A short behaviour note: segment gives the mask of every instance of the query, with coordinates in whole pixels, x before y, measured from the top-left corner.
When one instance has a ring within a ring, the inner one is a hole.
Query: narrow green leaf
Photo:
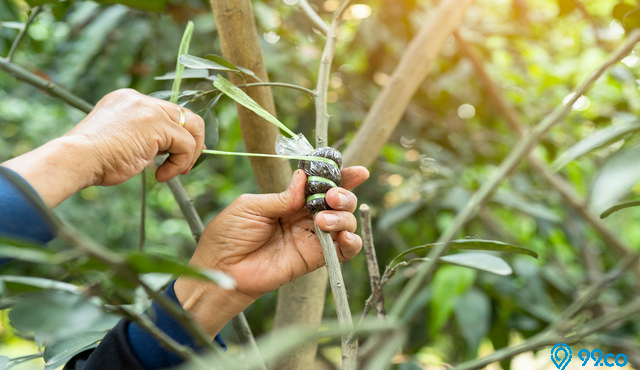
[[[459,239],[452,241],[451,245],[453,249],[464,250],[482,250],[513,253],[528,255],[538,259],[538,254],[530,249],[502,242],[498,241],[477,239]],[[401,253],[391,261],[390,265],[394,265],[406,256],[410,254],[424,255],[432,248],[438,245],[440,243],[432,243],[411,248]]]
[[[634,201],[629,201],[620,203],[611,207],[603,212],[600,216],[601,220],[620,210],[627,208],[633,207],[640,206],[640,200],[632,200]]]
[[[440,260],[447,263],[463,267],[467,267],[496,274],[505,276],[513,273],[513,271],[509,265],[504,260],[499,257],[485,253],[479,253],[469,252],[467,253],[462,253],[444,256],[440,257]]]
[[[561,223],[562,219],[550,209],[541,203],[535,203],[521,197],[511,192],[503,191],[497,191],[492,201],[507,207],[512,208],[532,217],[543,219],[555,223]]]
[[[184,53],[178,57],[178,62],[184,67],[195,69],[203,69],[210,70],[223,71],[235,73],[239,72],[238,68],[228,67],[210,60],[198,57]]]
[[[632,189],[634,185],[640,181],[640,172],[638,169],[638,158],[640,158],[640,145],[632,147],[624,147],[617,152],[603,165],[591,186],[589,203],[593,210],[600,213],[616,204]]]
[[[254,78],[258,81],[263,82],[254,72],[249,69],[237,66],[231,63],[222,57],[215,54],[208,54],[204,56],[207,59],[214,62],[232,69],[234,69],[242,73],[250,76]]]
[[[176,62],[176,66],[175,77],[172,88],[172,93],[170,101],[173,103],[177,103],[179,94],[182,76],[184,71],[184,67],[179,61],[181,56],[188,53],[190,43],[194,28],[194,25],[192,21],[189,21],[184,32],[179,48],[178,57],[178,61]]]
[[[209,77],[208,71],[204,69],[189,69],[183,70],[181,79],[192,79],[205,78]],[[154,77],[154,80],[175,80],[177,75],[176,71],[172,71],[161,76]]]
[[[238,103],[251,110],[258,115],[286,132],[292,138],[297,135],[290,130],[282,123],[263,108],[243,91],[234,85],[228,80],[220,76],[213,82],[215,87]]]
[[[225,155],[232,156],[262,157],[270,158],[293,159],[311,161],[319,161],[338,166],[333,160],[324,157],[306,156],[279,155],[271,154],[254,153],[234,152],[230,152],[215,150],[203,150],[200,152],[207,154]]]
[[[475,288],[473,288],[466,293],[458,298],[455,309],[455,316],[459,330],[466,342],[468,346],[475,354],[482,338],[488,335],[489,331],[489,326],[491,322],[491,302],[485,293]]]
[[[594,150],[619,140],[624,136],[629,133],[640,130],[640,123],[636,122],[630,122],[626,123],[610,126],[591,135],[572,146],[560,155],[552,164],[554,171],[558,171],[574,160]]]
[[[457,298],[469,289],[473,284],[477,275],[475,271],[467,269],[461,269],[450,266],[442,266],[436,273],[430,285],[432,292],[432,296],[430,301],[429,330],[432,336],[436,336],[447,322],[453,311]]]
[[[172,257],[156,254],[132,254],[127,259],[130,267],[137,273],[165,273],[177,275],[183,275],[201,278],[212,281],[225,289],[231,289],[235,287],[235,281],[227,275],[219,271],[206,269],[195,269]]]
[[[89,332],[81,333],[68,338],[55,341],[45,347],[44,354],[45,365],[49,367],[56,367],[56,365],[61,365],[77,354],[91,348],[96,347],[98,343],[109,331],[91,331]]]
[[[384,213],[379,219],[377,223],[377,227],[381,230],[387,230],[394,225],[401,221],[406,220],[416,212],[424,205],[424,201],[417,201],[415,202],[408,202],[387,210]]]
[[[53,253],[42,246],[22,240],[3,238],[5,237],[0,237],[0,258],[5,258],[16,259],[22,261],[46,264],[58,264],[64,261],[64,259]]]
[[[66,292],[80,294],[81,292],[80,288],[72,284],[44,278],[23,276],[0,275],[0,282],[3,282],[9,286],[13,286],[17,290],[24,290],[19,287],[24,286],[41,289],[65,291]]]

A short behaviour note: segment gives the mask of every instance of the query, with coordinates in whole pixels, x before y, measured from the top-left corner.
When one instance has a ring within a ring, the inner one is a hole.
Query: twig
[[[343,13],[351,0],[345,0],[335,14],[331,25],[327,33],[327,37],[321,58],[318,76],[315,99],[316,121],[316,147],[324,147],[328,145],[328,125],[329,117],[327,107],[327,96],[331,66],[334,56],[338,29],[341,23]]]
[[[232,326],[234,330],[237,334],[241,342],[246,343],[246,348],[250,358],[256,358],[261,359],[257,367],[262,370],[266,370],[267,368],[265,363],[258,349],[258,347],[247,320],[246,319],[245,315],[241,313],[232,320]]]
[[[90,103],[78,97],[63,87],[57,85],[51,81],[44,79],[4,58],[0,58],[0,68],[17,79],[46,91],[51,95],[84,112],[89,113],[93,107]]]
[[[141,199],[140,222],[140,235],[139,244],[138,248],[139,252],[143,252],[146,238],[146,169],[143,169],[140,175],[141,177]]]
[[[547,183],[560,193],[563,198],[600,236],[603,241],[608,245],[621,257],[625,257],[631,254],[631,248],[610,231],[603,222],[590,211],[587,205],[566,181],[552,171],[534,152],[528,154],[529,163]],[[461,51],[471,62],[489,97],[498,111],[513,131],[521,137],[526,135],[525,125],[520,120],[517,113],[509,104],[501,90],[491,78],[483,66],[480,57],[457,32],[453,34]],[[631,270],[639,281],[640,279],[640,265],[635,265]]]
[[[19,32],[11,46],[8,54],[6,58],[7,60],[12,61],[15,52],[26,34],[28,28],[43,8],[41,6],[37,6],[32,8],[30,13],[25,22],[24,26]]]
[[[262,86],[283,87],[297,90],[302,91],[312,96],[315,96],[315,91],[304,87],[299,85],[292,84],[279,82],[261,82],[257,83],[251,83],[239,85],[235,85],[238,87],[258,87]]]
[[[299,0],[299,5],[305,14],[314,24],[321,33],[325,35],[328,35],[330,31],[328,26],[311,6],[307,0]]]
[[[195,208],[191,200],[187,194],[179,178],[175,177],[168,181],[167,184],[178,204],[181,211],[190,227],[193,236],[196,241],[198,241],[204,229],[204,225]]]
[[[374,305],[376,312],[376,317],[383,320],[386,314],[381,282],[380,273],[373,241],[373,233],[371,223],[370,207],[366,204],[362,204],[359,209],[362,230],[363,242],[371,289],[374,300]]]
[[[325,258],[332,293],[334,300],[338,321],[342,327],[353,329],[353,325],[351,313],[344,283],[335,246],[330,234],[321,230],[315,223],[315,230],[320,240]],[[342,336],[342,357],[343,369],[348,370],[355,370],[357,367],[357,338],[351,334]]]
[[[631,51],[633,47],[640,39],[640,31],[635,31],[628,35],[628,41],[619,48],[604,62],[576,89],[568,102],[559,106],[535,126],[531,132],[520,140],[494,173],[471,198],[438,240],[439,245],[430,252],[428,256],[430,260],[421,267],[401,292],[391,312],[394,317],[401,317],[408,307],[410,302],[418,291],[426,284],[434,271],[439,257],[447,250],[451,242],[466,223],[480,208],[489,198],[495,189],[505,180],[521,161],[532,149],[538,141],[549,129],[563,120],[571,111],[573,105],[606,70]]]
[[[337,34],[343,14],[351,0],[345,0],[340,7],[334,14],[333,20],[328,32],[320,63],[315,97],[316,121],[316,148],[328,146],[328,132],[327,95],[331,65],[334,57]],[[352,318],[342,274],[334,243],[329,233],[322,230],[318,227],[314,216],[314,226],[323,250],[332,293],[334,300],[339,323],[344,327],[353,328]],[[357,366],[357,351],[358,346],[357,337],[350,335],[344,335],[341,340],[342,354],[342,369],[347,370],[355,370]]]
[[[178,355],[186,361],[198,359],[196,353],[190,348],[180,344],[157,327],[147,316],[135,314],[125,307],[120,305],[114,306],[116,311],[131,321],[134,322],[142,328],[166,348]]]

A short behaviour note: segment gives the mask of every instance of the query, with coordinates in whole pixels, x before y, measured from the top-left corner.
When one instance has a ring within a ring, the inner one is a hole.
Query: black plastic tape
[[[330,147],[325,147],[314,150],[309,156],[325,157],[334,161],[336,165],[320,161],[299,161],[299,168],[304,170],[308,177],[317,177],[326,179],[340,186],[341,180],[342,157],[340,152]],[[308,180],[305,189],[305,197],[309,197],[315,194],[324,194],[333,186],[325,181],[318,181]],[[323,210],[329,210],[331,209],[327,203],[325,197],[311,199],[305,206],[310,213],[314,214]]]

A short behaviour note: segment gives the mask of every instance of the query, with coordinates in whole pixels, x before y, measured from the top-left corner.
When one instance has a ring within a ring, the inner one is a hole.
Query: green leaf
[[[553,223],[561,223],[562,219],[551,210],[543,204],[531,202],[513,193],[505,191],[498,191],[493,198],[493,201],[507,207],[515,209],[529,216],[546,220]]]
[[[9,312],[9,317],[13,326],[23,332],[34,332],[43,343],[51,343],[56,340],[70,337],[85,332],[107,330],[114,326],[119,320],[118,316],[105,313],[101,307],[93,303],[86,297],[82,295],[68,292],[48,290],[31,295],[19,301]]]
[[[238,72],[238,68],[228,67],[210,60],[198,57],[191,55],[185,53],[180,55],[178,59],[178,62],[185,67],[195,69],[201,69],[221,71],[231,72],[235,73]]]
[[[165,7],[169,0],[96,0],[96,2],[104,4],[121,4],[129,7],[143,10],[148,11],[153,11],[158,12],[164,10]],[[58,3],[60,0],[26,0],[27,4],[33,7],[36,6],[48,4]]]
[[[192,79],[205,78],[209,77],[207,70],[203,69],[186,69],[182,68],[183,72],[182,73],[182,79]],[[160,76],[154,77],[155,80],[175,80],[177,75],[176,71],[170,72]]]
[[[263,108],[243,91],[234,85],[228,80],[220,76],[213,82],[215,87],[238,103],[251,110],[258,115],[286,132],[292,138],[297,135],[290,130],[282,123]]]
[[[196,277],[212,281],[225,289],[233,289],[235,286],[235,281],[227,275],[219,271],[206,269],[195,269],[187,265],[180,261],[169,256],[154,254],[132,254],[127,259],[130,267],[137,273],[164,273]]]
[[[61,263],[65,260],[42,246],[38,246],[28,242],[19,241],[15,239],[10,240],[2,237],[0,237],[0,258],[8,258],[28,262],[47,264],[57,264]]]
[[[498,241],[477,239],[460,239],[452,241],[451,246],[453,249],[464,250],[482,250],[513,253],[528,255],[538,259],[538,254],[532,250],[522,247]],[[432,243],[411,248],[401,253],[391,261],[390,265],[394,265],[401,260],[407,255],[414,254],[421,256],[425,255],[430,249],[438,245],[440,243]]]
[[[420,209],[424,205],[424,201],[418,201],[416,202],[408,202],[387,210],[384,213],[379,219],[377,223],[378,229],[385,231],[397,223],[407,219]]]
[[[632,200],[634,201],[629,201],[620,203],[613,206],[604,211],[600,216],[601,220],[616,212],[623,209],[633,207],[640,206],[640,200]]]
[[[220,56],[213,54],[209,54],[205,55],[206,59],[218,64],[237,71],[250,76],[261,82],[263,81],[252,71],[246,68],[236,66]]]
[[[462,269],[451,266],[444,266],[439,268],[431,283],[432,294],[430,302],[429,331],[431,335],[435,337],[441,330],[448,320],[452,313],[457,299],[461,295],[473,285],[476,277],[476,272],[468,269]]]
[[[492,273],[505,276],[513,273],[513,271],[509,265],[505,261],[499,257],[485,253],[466,252],[468,253],[462,253],[444,256],[440,257],[440,260],[447,263],[463,267],[467,267]]]
[[[616,204],[619,200],[627,194],[640,179],[640,170],[638,167],[638,158],[640,158],[640,146],[624,147],[613,155],[602,167],[591,186],[589,204],[596,212],[600,213]]]
[[[578,158],[594,150],[619,140],[628,133],[640,130],[640,123],[636,122],[627,123],[610,126],[591,135],[577,143],[560,155],[552,164],[553,169],[557,171],[561,169],[569,163]]]
[[[466,293],[458,298],[455,309],[455,315],[459,331],[467,343],[468,347],[476,354],[480,342],[489,332],[489,325],[491,322],[491,304],[489,299],[485,293],[475,288],[473,288]]]
[[[640,7],[631,5],[622,1],[615,6],[612,10],[612,14],[615,19],[619,20],[623,27],[628,31],[640,27]]]
[[[56,290],[79,294],[81,293],[80,288],[72,284],[44,278],[23,276],[0,275],[0,281],[15,290],[24,291],[26,286],[27,287],[41,289]],[[33,289],[25,289],[27,290],[33,290]]]
[[[91,348],[97,347],[98,343],[109,331],[92,331],[81,333],[65,339],[57,340],[45,347],[44,354],[45,365],[49,368],[55,368],[65,363],[75,355]]]
[[[187,25],[183,34],[181,42],[179,47],[178,58],[176,65],[175,78],[172,87],[172,92],[170,100],[173,103],[177,103],[180,90],[181,81],[184,70],[184,66],[179,62],[180,56],[188,53],[189,47],[191,40],[194,28],[194,23],[190,20]]]

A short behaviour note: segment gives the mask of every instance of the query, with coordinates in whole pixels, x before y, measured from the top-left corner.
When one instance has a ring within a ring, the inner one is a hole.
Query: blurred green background
[[[539,333],[590,283],[620,259],[525,161],[459,236],[498,240],[529,248],[539,253],[539,260],[526,256],[503,255],[515,272],[508,277],[452,266],[441,267],[428,287],[415,297],[417,314],[411,323],[410,342],[394,360],[403,370],[468,360]],[[476,189],[484,182],[518,140],[495,109],[468,59],[463,56],[452,36],[408,108],[397,130],[371,168],[371,178],[356,191],[360,201],[373,208],[375,245],[381,268],[404,249],[435,241]],[[174,70],[179,42],[188,19],[196,23],[189,54],[201,56],[212,53],[220,55],[216,26],[207,0],[170,0],[158,12],[86,1],[63,1],[43,7],[15,55],[14,62],[42,77],[56,81],[93,104],[111,90],[129,87],[146,94],[169,89],[172,81],[153,79]],[[468,12],[459,33],[478,51],[484,66],[526,125],[533,126],[561,102],[624,39],[625,33],[640,25],[637,1],[582,0],[478,0]],[[329,91],[330,144],[345,148],[412,38],[436,5],[434,0],[373,0],[355,2],[346,13],[346,21],[340,31]],[[613,125],[637,125],[640,102],[640,59],[634,52],[610,69],[575,106],[571,116],[548,133],[535,152],[550,164],[574,144]],[[293,0],[253,1],[258,31],[270,79],[314,88],[324,37],[316,34]],[[0,72],[0,161],[22,154],[69,130],[85,115],[34,88]],[[120,186],[87,188],[57,208],[55,213],[115,251],[135,251],[139,245],[140,181],[140,176]],[[638,197],[640,173],[635,157],[638,127],[569,164],[559,171],[597,214],[621,200]],[[258,192],[247,158],[210,157],[182,180],[201,217],[207,222],[241,193]],[[148,208],[146,250],[174,255],[186,261],[195,246],[188,226],[166,185],[156,183],[148,172],[147,191]],[[273,88],[279,118],[293,130],[313,138],[314,114],[312,98],[299,91]],[[635,320],[581,342],[581,347],[626,354],[637,369],[640,364],[640,320]],[[214,108],[220,135],[216,150],[244,151],[234,104],[224,96]],[[0,0],[0,55],[6,55],[30,7],[22,0]],[[607,290],[582,318],[585,322],[636,297],[640,286],[630,273]],[[370,292],[363,254],[343,265],[352,311],[360,313]],[[637,250],[640,243],[640,209],[631,208],[615,213],[604,221],[621,239]],[[76,281],[76,276],[61,265],[43,265],[14,261],[3,267],[1,272]],[[272,292],[245,312],[256,336],[272,329],[276,297]],[[5,309],[0,330],[0,355],[15,357],[32,336],[10,328]],[[338,343],[321,345],[319,361],[328,369],[339,363]],[[405,268],[385,289],[388,305],[415,269]],[[210,80],[184,80],[182,89],[211,89]],[[314,0],[321,13],[335,10],[338,0]],[[627,154],[621,165],[609,166],[611,156]],[[332,300],[327,299],[325,317],[335,317]],[[233,345],[236,338],[227,328],[223,337]],[[66,249],[61,242],[52,242],[51,251]],[[502,368],[526,368],[504,361]],[[630,176],[630,186],[618,185]]]

